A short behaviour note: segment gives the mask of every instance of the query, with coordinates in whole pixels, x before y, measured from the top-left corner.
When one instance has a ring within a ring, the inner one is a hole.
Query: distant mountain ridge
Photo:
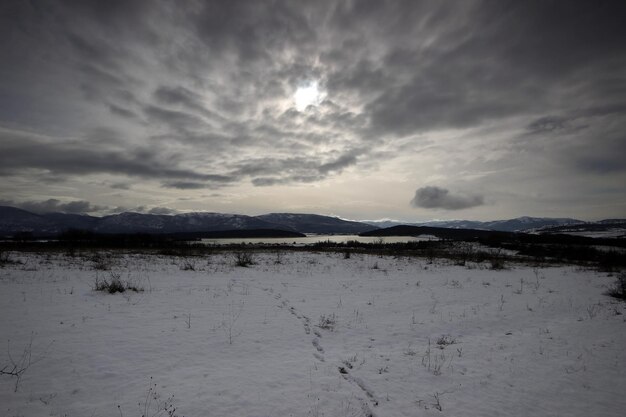
[[[608,219],[596,222],[589,222],[565,225],[546,227],[538,230],[539,233],[546,234],[566,234],[593,237],[618,238],[626,238],[626,219]]]
[[[269,214],[257,216],[256,218],[275,224],[279,224],[286,227],[289,227],[302,233],[319,234],[327,234],[338,233],[349,234],[353,233],[355,234],[379,228],[363,222],[349,221],[333,217],[311,214],[277,213],[271,213]]]
[[[518,218],[502,220],[490,221],[450,220],[409,223],[393,221],[369,221],[366,223],[383,228],[403,225],[412,226],[423,226],[444,228],[465,229],[500,231],[514,232],[519,231],[532,231],[548,227],[585,223],[580,220],[569,218],[540,218],[523,216]]]
[[[35,236],[54,236],[69,230],[81,230],[104,234],[132,234],[136,233],[157,234],[170,234],[246,230],[279,230],[300,233],[329,234],[354,234],[377,228],[365,223],[348,221],[333,217],[309,214],[272,213],[260,216],[202,212],[167,215],[147,214],[128,212],[101,217],[85,215],[58,213],[37,214],[13,207],[0,206],[0,236],[12,236],[16,234],[31,234]]]
[[[549,233],[551,228],[557,228],[567,226],[584,225],[588,228],[604,225],[625,222],[619,219],[609,219],[596,222],[586,222],[569,218],[547,218],[521,217],[513,219],[481,222],[465,220],[435,221],[416,223],[407,223],[392,221],[371,221],[363,222],[343,220],[339,218],[314,214],[286,213],[271,213],[258,216],[204,212],[199,212],[170,215],[147,214],[128,212],[100,217],[86,215],[58,213],[37,214],[13,207],[0,206],[0,236],[11,236],[22,233],[31,234],[35,236],[54,236],[69,230],[81,230],[104,234],[131,234],[135,233],[158,234],[167,234],[247,230],[276,230],[312,234],[357,234],[377,229],[403,225],[410,226],[421,226],[442,228],[513,232],[518,231]]]

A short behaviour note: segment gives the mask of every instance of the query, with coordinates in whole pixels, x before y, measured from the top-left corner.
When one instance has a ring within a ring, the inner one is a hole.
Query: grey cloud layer
[[[87,201],[80,201],[62,202],[57,199],[50,199],[43,201],[30,201],[18,202],[11,200],[0,200],[0,205],[17,207],[35,213],[49,213],[58,212],[72,214],[81,214],[99,211],[104,209],[106,207],[94,205]]]
[[[432,208],[438,208],[450,210],[459,210],[479,206],[484,204],[484,197],[480,195],[467,195],[459,193],[453,194],[447,189],[434,186],[428,186],[417,189],[414,197],[411,201],[411,206],[431,209]]]
[[[259,186],[320,182],[341,174],[347,169],[366,170],[382,158],[392,159],[405,153],[396,140],[453,128],[473,128],[518,118],[523,121],[502,146],[510,159],[521,149],[564,167],[561,175],[621,175],[625,164],[615,156],[625,150],[626,113],[626,51],[622,43],[626,36],[626,5],[622,2],[469,1],[449,2],[411,1],[285,1],[263,2],[235,1],[95,1],[3,2],[0,13],[0,175],[27,177],[41,172],[66,175],[109,174],[156,180],[164,188],[191,190],[247,183]],[[328,98],[321,106],[300,114],[290,101],[295,88],[312,79],[318,79]],[[96,140],[90,132],[115,125],[115,140]]]

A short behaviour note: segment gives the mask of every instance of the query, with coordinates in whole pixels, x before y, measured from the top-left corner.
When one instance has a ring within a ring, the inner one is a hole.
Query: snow
[[[9,342],[7,350],[0,352],[0,368],[19,358],[32,339],[32,363],[24,373],[15,392],[15,378],[0,374],[0,403],[3,416],[131,416],[156,415],[169,397],[179,416],[525,416],[621,416],[626,408],[626,340],[625,305],[603,294],[615,278],[597,272],[566,266],[539,269],[521,265],[494,272],[477,263],[463,267],[413,258],[395,258],[353,254],[348,260],[341,254],[298,252],[253,253],[255,264],[248,268],[235,267],[232,254],[185,258],[139,254],[112,255],[97,264],[111,263],[112,271],[93,270],[96,263],[86,257],[45,254],[10,254],[24,263],[10,264],[0,269],[0,332]],[[145,289],[139,293],[110,294],[93,291],[95,277],[106,278],[112,273]],[[151,389],[159,393],[158,400],[150,399]]]
[[[626,238],[626,228],[612,228],[607,230],[599,230],[595,231],[591,230],[583,231],[570,231],[566,230],[560,231],[558,233],[571,235],[576,236],[580,236],[594,238]]]

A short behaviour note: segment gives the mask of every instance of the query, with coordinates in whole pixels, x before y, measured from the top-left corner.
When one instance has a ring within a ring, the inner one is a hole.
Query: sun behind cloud
[[[320,104],[324,99],[327,94],[319,89],[319,83],[316,81],[312,81],[304,85],[299,86],[296,90],[293,96],[294,102],[297,110],[301,112],[306,110],[310,106],[316,106]]]

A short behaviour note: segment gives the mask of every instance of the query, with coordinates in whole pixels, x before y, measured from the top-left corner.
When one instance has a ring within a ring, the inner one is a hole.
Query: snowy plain
[[[20,378],[0,374],[0,416],[229,416],[252,417],[289,416],[317,417],[398,416],[623,416],[626,409],[626,305],[603,294],[615,279],[603,273],[572,266],[544,267],[511,264],[506,270],[490,270],[486,264],[455,265],[444,260],[352,254],[347,260],[342,253],[278,252],[252,253],[254,264],[246,268],[236,266],[231,252],[198,257],[108,253],[68,256],[62,253],[10,254],[18,262],[0,268],[0,333],[6,344],[0,350],[0,369],[30,352],[31,362]],[[144,290],[113,294],[93,290],[96,279],[108,279],[114,275]]]

